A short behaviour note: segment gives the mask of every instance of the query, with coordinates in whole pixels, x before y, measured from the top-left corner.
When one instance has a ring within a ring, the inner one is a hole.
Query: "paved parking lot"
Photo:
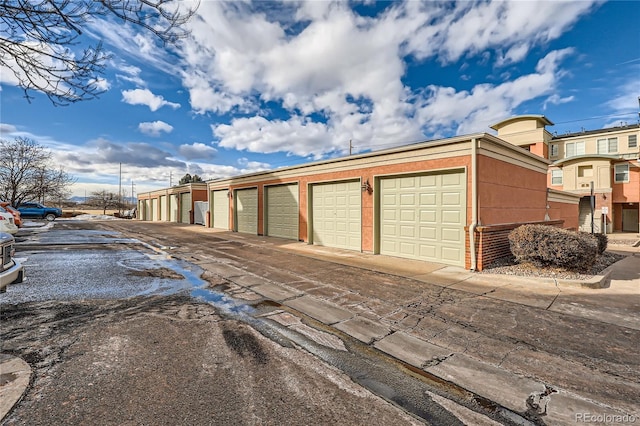
[[[323,329],[323,325],[303,316],[295,316],[251,289],[230,288],[229,281],[187,259],[178,259],[169,255],[172,246],[138,240],[138,233],[113,231],[107,223],[97,224],[61,220],[48,230],[27,232],[20,238],[18,253],[28,270],[28,280],[0,295],[2,353],[27,361],[31,375],[23,399],[10,411],[2,424],[214,424],[463,424],[494,424],[505,419],[503,411],[483,408],[471,393],[459,389],[451,396],[449,386],[439,387],[407,374],[401,365],[353,339]],[[4,376],[0,389],[5,400],[7,384],[13,372]]]

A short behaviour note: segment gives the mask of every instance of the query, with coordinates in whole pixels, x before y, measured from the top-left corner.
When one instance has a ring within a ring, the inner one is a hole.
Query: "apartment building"
[[[552,134],[545,128],[554,124],[543,115],[526,115],[509,118],[490,127],[498,132],[499,138],[518,146],[550,161],[547,186],[552,189],[580,195],[579,210],[579,230],[590,232],[593,226],[595,232],[639,232],[640,192],[640,150],[638,142],[640,135],[640,124],[624,125],[596,130],[584,130],[576,133]]]

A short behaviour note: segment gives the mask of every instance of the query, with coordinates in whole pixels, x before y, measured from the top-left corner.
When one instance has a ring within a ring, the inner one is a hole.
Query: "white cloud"
[[[155,121],[153,122],[145,122],[139,123],[138,128],[142,133],[152,136],[159,136],[163,132],[168,133],[172,132],[173,128],[174,127],[163,121]]]
[[[478,84],[469,91],[458,91],[450,87],[431,86],[427,92],[421,104],[418,108],[417,115],[430,133],[438,133],[456,126],[455,133],[460,134],[487,131],[489,125],[510,115],[510,112],[525,101],[555,92],[560,77],[564,73],[559,66],[562,59],[571,53],[571,49],[565,49],[558,51],[553,51],[540,60],[536,66],[536,73],[523,75],[512,81],[508,81],[498,85],[486,84]]]
[[[631,66],[630,78],[626,81],[616,87],[619,87],[612,99],[607,102],[607,106],[612,109],[616,113],[620,113],[637,112],[640,107],[640,79],[637,77],[640,72],[640,66]]]
[[[234,119],[230,125],[224,124],[212,126],[213,134],[220,139],[218,146],[243,151],[268,153],[281,152],[288,152],[302,156],[314,155],[319,156],[335,149],[330,145],[333,139],[328,136],[328,130],[326,125],[322,123],[306,122],[299,117],[295,117],[287,121],[270,121],[262,117],[257,117]]]
[[[554,94],[550,96],[544,101],[543,107],[546,111],[547,105],[551,104],[554,105],[558,105],[570,102],[574,100],[575,96],[560,97],[558,94]]]
[[[102,78],[96,78],[93,82],[92,84],[100,91],[108,91],[111,87],[111,85],[106,79]]]
[[[168,106],[174,109],[180,108],[180,104],[167,101],[160,95],[154,95],[149,89],[134,89],[132,90],[125,90],[121,92],[123,96],[122,101],[131,105],[145,105],[149,107],[151,111],[155,111],[164,106]]]
[[[132,83],[139,87],[146,87],[147,85],[145,81],[140,77],[142,70],[138,67],[126,64],[127,63],[120,63],[118,64],[114,64],[114,66],[119,72],[115,74],[118,79],[124,80]]]
[[[211,146],[200,143],[195,143],[191,144],[184,144],[179,146],[178,153],[187,160],[209,160],[215,157],[217,150]]]
[[[17,128],[13,125],[6,123],[0,123],[0,136],[4,137],[9,136],[16,132]]]
[[[592,10],[597,1],[565,2],[463,2],[453,6],[443,3],[410,1],[390,4],[377,16],[360,16],[345,2],[290,2],[271,9],[256,7],[251,3],[202,2],[196,18],[189,23],[194,40],[181,48],[186,67],[182,81],[190,93],[191,106],[197,112],[223,114],[238,110],[250,116],[211,126],[220,147],[263,153],[284,152],[317,158],[333,153],[344,153],[350,139],[356,141],[360,150],[421,139],[449,132],[462,132],[471,129],[485,131],[492,120],[511,115],[514,108],[526,101],[550,94],[564,75],[559,63],[571,53],[570,49],[552,52],[539,61],[536,71],[513,79],[506,75],[502,84],[478,84],[467,92],[431,85],[425,88],[411,87],[404,81],[407,55],[418,60],[437,59],[446,63],[471,57],[494,61],[499,66],[522,62],[532,49],[559,37],[582,16]],[[268,100],[285,109],[289,114],[277,116],[258,108]]]

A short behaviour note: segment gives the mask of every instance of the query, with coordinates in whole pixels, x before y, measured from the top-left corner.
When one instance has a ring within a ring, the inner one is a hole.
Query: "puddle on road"
[[[255,311],[252,306],[224,294],[225,286],[217,286],[213,288],[208,288],[209,282],[201,278],[204,270],[198,266],[179,260],[171,258],[164,254],[147,254],[148,261],[139,260],[127,262],[122,265],[134,271],[130,274],[159,277],[152,287],[138,294],[139,296],[158,295],[171,295],[182,291],[189,292],[191,297],[211,304],[225,313],[231,315],[250,315]]]

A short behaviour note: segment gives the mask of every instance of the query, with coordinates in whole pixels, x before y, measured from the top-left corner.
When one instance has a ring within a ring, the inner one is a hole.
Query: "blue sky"
[[[559,133],[637,122],[640,91],[640,1],[560,1],[404,2],[338,1],[233,2],[201,0],[197,15],[188,24],[192,35],[177,46],[161,48],[151,35],[112,19],[88,23],[86,42],[101,40],[113,56],[100,83],[106,91],[97,99],[57,108],[39,94],[29,104],[6,70],[0,73],[0,130],[2,138],[28,137],[49,148],[60,165],[77,180],[71,191],[78,197],[97,190],[118,191],[119,169],[122,163],[122,184],[129,196],[133,181],[136,193],[170,186],[187,172],[211,179],[347,155],[350,139],[357,152],[382,149],[419,141],[477,132],[491,132],[489,125],[518,114],[544,114],[557,125],[548,129]]]

